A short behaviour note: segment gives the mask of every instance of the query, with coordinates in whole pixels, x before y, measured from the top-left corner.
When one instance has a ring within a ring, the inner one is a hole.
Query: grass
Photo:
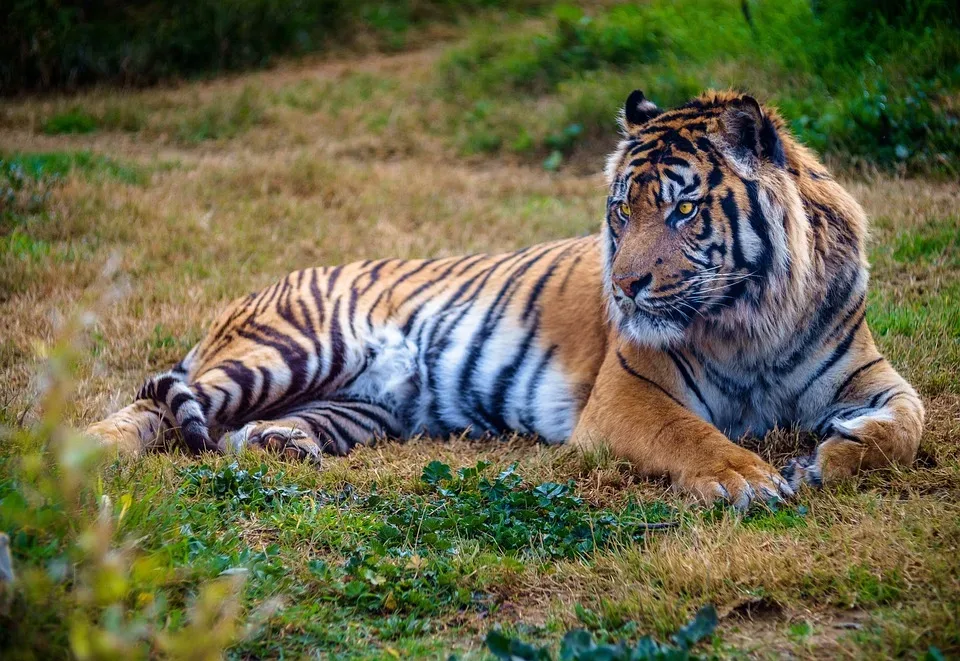
[[[960,653],[960,585],[956,550],[960,540],[960,464],[955,448],[960,429],[960,249],[956,231],[960,189],[956,181],[846,172],[842,179],[873,219],[870,321],[882,350],[921,391],[929,413],[918,467],[868,474],[833,490],[803,492],[794,503],[741,518],[723,510],[702,509],[606,456],[542,446],[518,437],[471,443],[457,438],[385,443],[326,461],[323,470],[266,457],[107,459],[80,488],[64,493],[85,454],[69,446],[39,454],[51,407],[78,428],[127,403],[145,374],[167,368],[197,339],[224,302],[302,266],[382,256],[420,257],[506,249],[597,230],[603,203],[602,155],[614,143],[611,129],[597,150],[576,136],[582,167],[548,170],[509,150],[518,137],[506,133],[498,157],[461,155],[461,107],[432,93],[450,52],[434,50],[320,63],[297,63],[263,72],[164,89],[28,99],[6,104],[0,116],[5,193],[0,294],[0,529],[10,534],[17,574],[46,588],[20,596],[13,621],[0,614],[0,644],[51,656],[71,645],[128,645],[123,650],[181,650],[200,639],[229,646],[228,657],[328,655],[353,658],[485,658],[489,632],[556,656],[569,629],[587,630],[594,645],[638,647],[647,635],[664,644],[706,604],[716,606],[719,625],[693,652],[719,658],[795,655],[923,658],[932,647],[947,657]],[[74,107],[98,119],[95,132],[46,134],[45,121]],[[764,441],[760,452],[779,465],[805,441],[780,430]],[[69,354],[58,348],[65,321],[79,308],[92,311]],[[72,374],[72,390],[51,406],[49,359]],[[502,102],[532,116],[555,101],[523,97]],[[104,576],[119,577],[116,592],[85,592]],[[482,109],[493,118],[501,103]]]
[[[295,4],[273,0],[246,0],[241,3],[219,0],[144,2],[134,8],[93,0],[81,8],[40,3],[23,3],[3,7],[0,17],[11,28],[0,35],[0,95],[74,88],[99,84],[140,85],[267,66],[283,55],[300,55],[340,47],[392,51],[444,35],[465,18],[495,11],[536,13],[543,0],[359,0],[297,0]],[[87,126],[68,119],[54,127]]]
[[[928,2],[872,7],[853,1],[823,4],[800,0],[766,3],[713,0],[702,2],[651,1],[581,9],[561,4],[547,21],[514,28],[478,27],[465,46],[453,50],[441,64],[442,91],[461,108],[458,118],[463,152],[531,151],[550,155],[554,163],[583,142],[607,137],[611,119],[629,90],[641,86],[648,98],[667,107],[681,103],[707,87],[735,87],[749,90],[782,107],[795,133],[810,146],[848,162],[957,174],[960,120],[953,105],[960,83],[959,16],[946,3]],[[531,98],[538,98],[537,113],[528,112]]]

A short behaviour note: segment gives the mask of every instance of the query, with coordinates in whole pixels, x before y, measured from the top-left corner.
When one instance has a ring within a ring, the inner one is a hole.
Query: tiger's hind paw
[[[291,460],[297,460],[320,464],[321,460],[320,446],[309,434],[295,427],[278,425],[274,423],[251,423],[235,432],[227,432],[221,440],[221,448],[235,452],[239,452],[246,448],[277,454]]]

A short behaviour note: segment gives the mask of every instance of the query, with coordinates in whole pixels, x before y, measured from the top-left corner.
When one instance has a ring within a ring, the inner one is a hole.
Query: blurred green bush
[[[387,48],[402,45],[403,33],[412,26],[433,21],[450,21],[475,10],[500,7],[533,8],[543,0],[167,0],[7,0],[0,5],[0,94],[70,87],[99,82],[144,85],[169,77],[261,66],[276,55],[305,53],[352,40],[358,32],[373,32]]]
[[[225,649],[255,629],[255,620],[242,611],[243,574],[225,574],[199,583],[190,572],[179,572],[140,547],[144,538],[132,539],[120,530],[136,505],[131,493],[123,493],[116,502],[102,489],[107,453],[97,442],[78,433],[65,423],[74,403],[74,373],[84,351],[84,338],[97,315],[106,311],[120,293],[113,282],[115,273],[109,265],[100,284],[105,294],[82,302],[79,312],[63,320],[54,342],[45,347],[46,357],[38,406],[40,417],[33,426],[13,426],[1,419],[0,436],[0,543],[0,656],[6,659],[138,659],[142,658],[221,659]],[[67,158],[26,159],[14,166],[35,177],[44,169],[63,172],[72,167]]]
[[[955,172],[960,161],[960,123],[957,103],[960,92],[960,3],[950,0],[863,1],[771,0],[654,0],[591,10],[563,5],[555,8],[550,24],[536,32],[478,30],[463,47],[453,51],[441,65],[442,88],[447,96],[465,108],[461,120],[465,152],[476,151],[479,144],[494,152],[507,145],[518,151],[538,150],[551,154],[551,164],[585,140],[609,134],[623,98],[636,87],[662,106],[679,104],[708,87],[733,87],[747,90],[780,107],[801,141],[822,152],[840,155],[853,162]],[[528,106],[533,95],[541,100],[539,114],[518,111],[503,99]],[[478,118],[476,107],[494,108]]]

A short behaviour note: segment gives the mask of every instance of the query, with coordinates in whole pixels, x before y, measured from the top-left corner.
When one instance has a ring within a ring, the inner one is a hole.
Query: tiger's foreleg
[[[289,458],[319,462],[322,454],[345,455],[358,445],[367,444],[376,438],[401,436],[402,426],[398,417],[385,407],[363,401],[339,400],[311,402],[294,408],[277,419],[260,420],[248,423],[238,430],[225,433],[220,440],[219,446],[224,451],[239,451],[245,448],[274,452]]]
[[[615,455],[627,459],[643,474],[650,476],[669,476],[674,486],[707,502],[722,499],[743,510],[755,499],[765,500],[793,496],[793,490],[774,468],[754,453],[731,442],[721,431],[686,407],[668,388],[675,386],[657,373],[654,354],[650,353],[638,361],[636,352],[627,348],[622,352],[615,347],[608,352],[574,433],[573,444],[588,447],[598,443],[607,444]]]
[[[915,459],[921,438],[924,420],[924,408],[916,391],[881,357],[875,355],[871,358],[852,361],[852,367],[836,389],[832,404],[817,422],[814,431],[824,438],[812,456],[794,460],[783,471],[794,486],[804,482],[817,486],[850,477],[862,470],[876,469],[896,464],[910,465]]]

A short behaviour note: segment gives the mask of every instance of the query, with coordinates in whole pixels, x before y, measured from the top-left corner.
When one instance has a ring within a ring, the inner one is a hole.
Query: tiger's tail
[[[195,393],[186,381],[186,371],[179,365],[173,369],[151,377],[139,389],[136,399],[146,399],[165,407],[176,421],[187,447],[194,453],[219,450],[211,440],[208,425],[201,405]]]

